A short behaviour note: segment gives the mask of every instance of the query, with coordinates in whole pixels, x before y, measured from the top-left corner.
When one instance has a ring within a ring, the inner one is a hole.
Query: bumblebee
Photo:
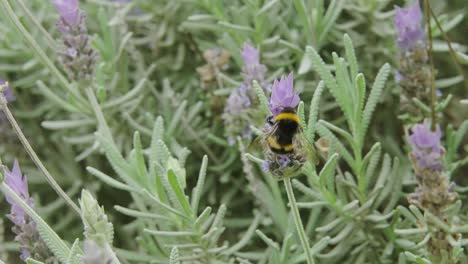
[[[294,151],[294,146],[293,141],[297,133],[301,130],[298,116],[293,108],[286,108],[276,116],[269,116],[267,119],[267,124],[272,130],[268,131],[269,128],[266,129],[266,143],[272,152],[279,154],[285,154],[290,153]]]
[[[286,107],[277,116],[268,116],[263,132],[262,140],[265,159],[264,168],[280,179],[297,175],[300,169],[305,163],[309,156],[314,162],[316,161],[313,147],[303,134],[303,130],[300,124],[299,118],[294,108]]]

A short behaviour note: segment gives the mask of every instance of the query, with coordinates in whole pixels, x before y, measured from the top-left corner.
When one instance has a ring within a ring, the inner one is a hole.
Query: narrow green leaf
[[[329,90],[336,100],[341,109],[346,116],[349,116],[347,112],[346,105],[346,95],[343,90],[344,87],[340,88],[338,85],[336,80],[331,73],[326,67],[324,62],[320,56],[314,48],[310,46],[306,46],[306,53],[310,58],[313,63],[314,68],[322,79]]]
[[[334,179],[337,162],[338,156],[339,155],[335,153],[329,158],[319,174],[320,182],[321,186],[323,187],[327,187],[328,191],[334,192]]]
[[[324,249],[329,245],[330,238],[329,236],[325,236],[317,242],[315,243],[311,249],[311,254],[314,255],[318,254],[320,252]]]
[[[268,100],[262,88],[258,83],[257,81],[253,81],[252,85],[253,85],[254,90],[260,102],[260,106],[262,111],[265,115],[268,115],[272,112],[270,112]]]
[[[171,119],[171,121],[168,127],[167,132],[169,135],[173,135],[177,127],[177,126],[182,118],[183,114],[184,116],[185,109],[187,105],[187,101],[185,100],[184,100],[177,109],[173,115]]]
[[[67,264],[79,264],[81,263],[80,259],[78,255],[81,251],[82,254],[82,252],[79,246],[79,239],[77,238],[72,245],[69,255],[67,259]]]
[[[201,227],[205,224],[207,220],[210,216],[211,214],[212,208],[208,206],[209,207],[206,207],[198,217],[195,222],[194,225],[200,227]]]
[[[138,174],[139,178],[138,180],[142,185],[146,185],[148,184],[148,180],[145,162],[141,141],[140,135],[138,131],[137,130],[134,134],[133,141],[133,146],[135,151],[137,166]]]
[[[323,81],[320,81],[316,89],[315,90],[313,97],[311,101],[309,116],[307,126],[307,137],[310,142],[314,141],[316,126],[316,124],[318,117],[320,106],[320,99],[325,86]]]
[[[387,79],[389,75],[391,70],[391,66],[387,63],[382,66],[382,67],[379,71],[373,85],[368,98],[362,117],[362,122],[360,130],[360,143],[362,143],[364,139],[366,132],[371,120],[372,115],[378,102],[381,98],[381,95]]]
[[[304,103],[303,101],[299,101],[301,102],[299,103],[297,112],[300,122],[300,126],[303,128],[307,127],[306,126],[305,120],[304,107]]]
[[[114,143],[109,139],[105,137],[99,132],[95,134],[97,139],[104,151],[108,160],[112,167],[122,179],[133,186],[138,186],[134,180],[130,175],[132,175],[132,169],[131,167],[118,150]]]
[[[344,37],[343,41],[344,41],[346,55],[347,61],[349,65],[350,71],[350,73],[352,77],[357,76],[358,72],[358,66],[357,59],[355,53],[354,47],[351,39],[349,35],[345,33]]]
[[[346,131],[328,122],[320,119],[318,123],[325,126],[329,129],[337,133],[341,136],[345,138],[352,147],[353,148],[355,148],[355,142],[351,134],[350,134]]]
[[[274,241],[262,232],[261,230],[257,229],[255,232],[267,245],[271,247],[277,251],[281,250],[277,242]]]
[[[310,36],[312,33],[312,25],[310,20],[309,19],[308,13],[304,2],[303,0],[293,0],[293,3],[297,12],[298,12],[299,17],[305,30],[306,35],[310,41]]]
[[[170,218],[169,218],[165,216],[154,213],[144,212],[139,211],[116,205],[113,207],[119,212],[125,215],[137,218],[145,218],[158,220],[165,221],[170,221]]]
[[[176,175],[175,174],[172,170],[168,170],[168,178],[169,182],[177,197],[178,201],[182,207],[184,211],[187,216],[193,216],[193,214],[189,203],[180,185]]]
[[[360,73],[356,76],[355,81],[355,85],[358,91],[358,104],[356,104],[355,112],[356,120],[356,126],[360,126],[361,121],[362,117],[362,112],[364,107],[366,90],[366,83],[364,75]],[[356,127],[357,129],[360,127]]]
[[[253,219],[251,224],[243,236],[239,241],[224,252],[226,255],[230,255],[236,252],[237,252],[249,243],[252,239],[252,237],[257,228],[260,221],[261,215],[258,213],[256,213],[254,219]]]
[[[123,183],[114,179],[110,176],[96,169],[91,167],[87,167],[86,170],[91,174],[95,176],[102,181],[112,187],[118,189],[130,192],[139,192],[139,190],[138,189]]]
[[[194,214],[198,214],[198,208],[201,195],[203,192],[204,185],[205,181],[208,162],[208,157],[205,155],[203,158],[201,166],[199,173],[199,175],[196,186],[194,188],[192,194],[191,207]]]
[[[40,261],[36,260],[35,260],[31,258],[28,258],[26,261],[27,264],[46,264]],[[3,264],[4,264],[4,262],[0,260],[0,263]]]

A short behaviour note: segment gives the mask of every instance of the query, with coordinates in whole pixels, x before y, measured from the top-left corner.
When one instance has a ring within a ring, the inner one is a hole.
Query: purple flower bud
[[[245,43],[243,47],[242,54],[243,59],[245,64],[248,65],[258,65],[259,63],[259,54],[258,50],[254,48],[254,47],[247,43]]]
[[[227,101],[226,107],[225,108],[225,112],[234,115],[239,115],[239,113],[243,111],[247,107],[249,107],[251,103],[246,90],[242,84],[238,89],[233,92],[232,92]]]
[[[14,100],[15,98],[11,89],[8,85],[8,83],[2,79],[0,79],[0,87],[3,87],[2,90],[5,97],[8,103]],[[6,86],[6,88],[4,87],[2,86]]]
[[[422,13],[418,2],[415,3],[406,8],[396,7],[396,12],[394,20],[395,25],[397,32],[397,37],[396,41],[400,49],[407,51],[412,49],[420,43],[425,41],[425,33],[422,26]]]
[[[266,91],[268,90],[268,84],[265,80],[266,69],[265,65],[261,64],[260,63],[258,50],[254,48],[250,45],[246,43],[242,51],[242,55],[244,62],[243,72],[244,82],[249,88],[254,80],[258,82],[262,88]]]
[[[277,159],[278,162],[281,166],[281,168],[285,168],[286,167],[291,163],[291,159],[287,156],[289,155],[279,155]]]
[[[400,83],[403,80],[404,76],[397,70],[395,70],[394,73],[394,78],[396,83]]]
[[[67,25],[71,27],[75,27],[79,25],[80,21],[80,13],[78,4],[78,0],[52,0],[52,2],[55,6],[61,18]]]
[[[408,137],[408,141],[411,147],[413,157],[417,160],[419,167],[424,169],[437,170],[442,170],[443,166],[442,161],[442,155],[444,154],[444,150],[442,146],[440,141],[441,137],[441,131],[438,124],[435,131],[431,131],[430,124],[427,120],[422,124],[417,124],[413,126],[411,130],[412,134]]]
[[[294,90],[293,77],[293,73],[290,73],[285,79],[284,75],[279,81],[277,80],[273,83],[272,92],[269,107],[271,111],[275,116],[279,114],[285,107],[294,108],[299,104],[300,100],[299,96]]]
[[[266,160],[264,160],[262,164],[262,170],[265,172],[269,172],[270,170],[270,163]]]

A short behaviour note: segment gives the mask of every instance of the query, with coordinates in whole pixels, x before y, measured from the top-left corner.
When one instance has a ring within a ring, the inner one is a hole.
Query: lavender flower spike
[[[441,131],[439,126],[437,126],[435,131],[431,131],[430,126],[430,122],[426,120],[423,124],[417,124],[413,126],[411,130],[412,134],[408,137],[408,141],[412,149],[412,157],[417,161],[420,168],[424,169],[435,170],[439,171],[443,169],[442,158],[443,153],[444,155],[444,150],[440,143],[441,135]]]
[[[394,20],[395,26],[398,34],[397,37],[397,43],[400,49],[404,51],[408,51],[412,49],[425,40],[425,34],[422,25],[422,13],[419,4],[419,0],[413,4],[405,8],[396,7],[396,14]]]
[[[62,19],[68,26],[73,27],[77,27],[80,22],[80,15],[78,3],[78,0],[52,0],[52,2],[55,6]]]
[[[5,182],[16,194],[22,198],[31,205],[32,201],[29,195],[27,181],[26,177],[21,173],[19,165],[15,159],[13,167],[11,171],[7,168],[5,168]],[[12,198],[6,195],[6,200],[11,206],[11,220],[17,225],[21,225],[25,223],[26,214],[22,208],[14,202]]]
[[[7,202],[11,205],[11,209],[10,214],[6,216],[14,223],[12,230],[15,234],[15,239],[19,244],[21,255],[21,259],[26,262],[26,260],[30,257],[48,264],[58,264],[58,261],[49,249],[43,240],[40,236],[35,223],[20,206],[16,204],[12,198],[6,195]],[[35,207],[33,201],[29,194],[28,188],[27,179],[21,172],[18,162],[15,160],[12,170],[5,168],[5,183],[20,197],[31,207]]]
[[[269,107],[271,111],[275,116],[279,114],[284,108],[295,108],[299,104],[300,100],[298,94],[294,91],[293,78],[293,73],[290,73],[285,79],[284,75],[279,81],[275,80],[274,84],[273,84],[271,97]]]
[[[57,24],[57,28],[61,33],[61,40],[62,44],[59,48],[58,52],[61,61],[70,79],[74,81],[88,81],[92,80],[97,57],[97,53],[91,44],[91,37],[87,33],[87,29],[85,23],[85,14],[79,10],[78,0],[51,0],[60,15],[60,19]]]

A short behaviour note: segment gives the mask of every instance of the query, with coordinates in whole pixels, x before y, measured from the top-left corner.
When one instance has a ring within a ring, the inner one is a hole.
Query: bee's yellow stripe
[[[275,121],[286,120],[292,120],[296,122],[297,123],[299,123],[299,119],[297,114],[295,113],[280,113],[275,117]]]
[[[280,150],[282,148],[275,138],[271,136],[267,138],[267,139],[269,146]]]
[[[289,152],[293,150],[293,144],[281,145],[280,145],[274,137],[271,136],[267,138],[268,144],[270,147],[275,149],[279,150],[283,149],[284,151]]]
[[[287,144],[289,145],[284,145],[283,148],[286,152],[289,152],[293,150],[293,145],[291,144]]]

